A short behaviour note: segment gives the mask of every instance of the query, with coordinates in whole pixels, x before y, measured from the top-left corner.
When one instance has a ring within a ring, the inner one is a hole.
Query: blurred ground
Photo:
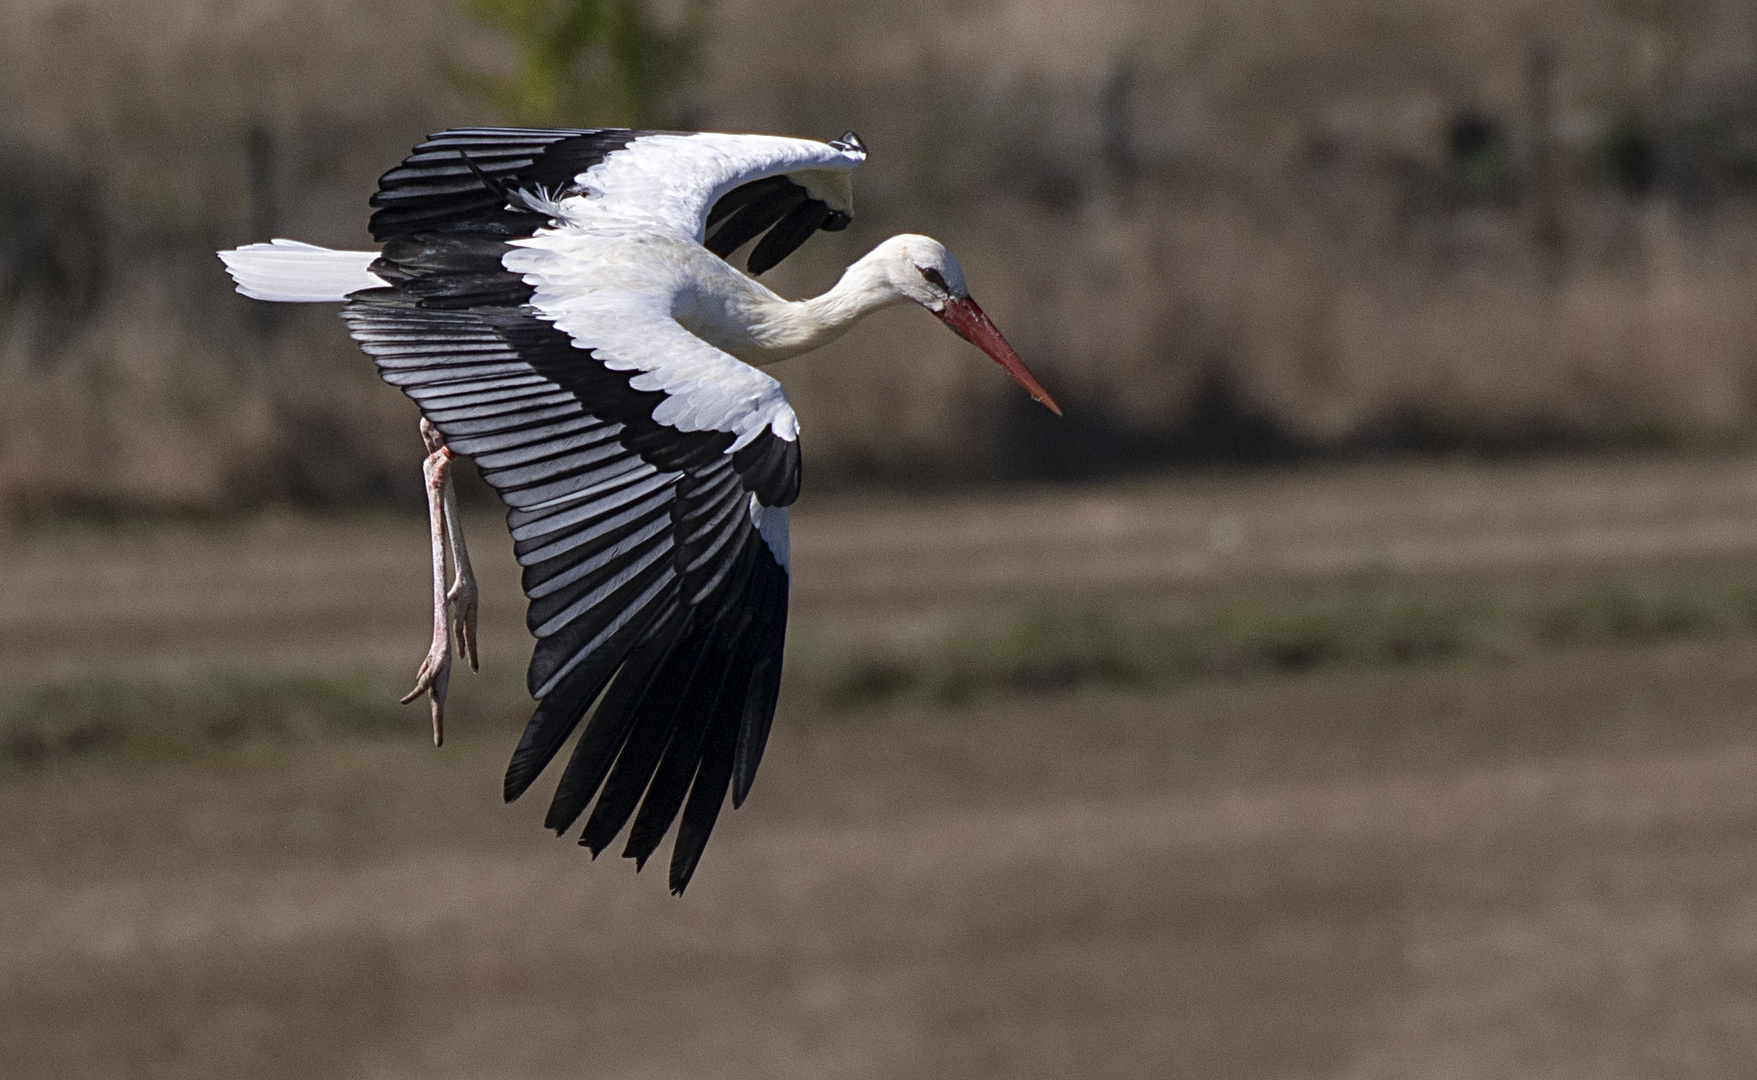
[[[1630,456],[1486,461],[1466,459],[1196,472],[1165,479],[1070,487],[1020,487],[920,496],[868,492],[802,502],[793,511],[793,635],[858,643],[923,639],[962,622],[1050,599],[1111,606],[1191,604],[1242,583],[1270,586],[1398,580],[1436,589],[1527,593],[1606,579],[1630,580],[1757,563],[1757,459],[1741,455]],[[234,524],[101,527],[68,524],[0,537],[0,682],[101,672],[165,675],[230,667],[325,671],[348,665],[397,667],[425,653],[430,585],[425,525],[407,516],[311,517],[277,513]],[[484,655],[489,663],[521,666],[530,653],[510,541],[499,516],[483,513],[466,530],[483,591]]]
[[[487,587],[485,686],[470,680],[445,751],[423,746],[424,713],[407,709],[408,738],[263,741],[188,759],[93,757],[0,774],[0,1075],[11,1077],[963,1077],[1743,1077],[1757,1049],[1757,640],[1747,635],[1543,649],[1477,661],[1184,683],[1149,692],[1077,688],[945,705],[906,701],[828,712],[798,693],[786,704],[752,801],[725,816],[688,896],[540,832],[541,802],[498,806],[498,778],[517,718],[504,710],[524,648],[503,536],[485,519],[473,532]],[[807,503],[795,515],[800,639],[903,640],[1045,593],[1174,606],[1243,579],[1298,586],[1392,577],[1431,589],[1526,593],[1581,581],[1697,574],[1750,559],[1757,542],[1757,460],[1665,458],[1494,464],[1436,463],[1199,476],[1104,487]],[[97,670],[140,680],[242,666],[411,674],[425,638],[424,531],[415,519],[279,519],[229,525],[41,531],[7,538],[0,566],[0,685]]]
[[[817,239],[764,278],[784,296],[815,295],[886,235],[927,232],[956,252],[980,301],[1068,411],[1057,421],[1021,397],[967,346],[916,311],[886,312],[818,355],[775,367],[810,434],[813,488],[887,480],[1098,479],[1158,464],[1381,450],[1751,445],[1757,408],[1757,7],[1746,0],[1306,0],[973,0],[952,7],[913,0],[715,0],[698,76],[686,89],[674,126],[834,137],[852,128],[870,145],[849,230]],[[497,120],[456,78],[459,65],[504,70],[510,47],[447,0],[9,0],[0,13],[0,519],[102,510],[378,506],[419,497],[401,464],[418,445],[411,404],[376,378],[326,306],[259,305],[236,296],[213,251],[276,235],[358,249],[377,178],[427,132]]]

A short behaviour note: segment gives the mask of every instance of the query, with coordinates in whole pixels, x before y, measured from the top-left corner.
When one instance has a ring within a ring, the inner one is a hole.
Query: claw
[[[451,664],[449,644],[444,647],[436,645],[428,654],[419,670],[414,688],[400,700],[400,704],[409,704],[425,694],[431,695],[432,703],[431,707],[435,746],[442,746],[444,733],[444,705],[447,694]]]

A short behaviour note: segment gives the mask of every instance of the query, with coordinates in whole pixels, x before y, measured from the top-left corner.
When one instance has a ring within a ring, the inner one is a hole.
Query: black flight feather
[[[376,209],[368,224],[374,238],[383,241],[421,231],[456,230],[508,237],[529,235],[546,222],[546,215],[528,208],[518,193],[523,190],[567,193],[575,177],[648,132],[617,129],[571,129],[550,131],[521,129],[461,129],[437,134],[420,144],[402,164],[383,175],[371,203]]]
[[[554,756],[616,672],[626,654],[603,648],[599,654],[576,666],[551,693],[540,700],[524,730],[509,763],[503,783],[504,800],[509,803],[521,796]]]
[[[675,895],[682,895],[692,877],[724,802],[733,769],[734,749],[739,729],[738,712],[716,709],[710,729],[704,742],[693,786],[674,842],[669,874],[669,889]]]
[[[596,856],[609,844],[630,818],[648,786],[676,726],[705,653],[704,645],[712,630],[693,617],[686,624],[674,646],[649,677],[635,706],[637,715],[579,839]]]
[[[639,870],[667,833],[688,793],[701,758],[702,746],[714,717],[714,708],[727,678],[731,654],[718,631],[710,628],[689,690],[679,710],[670,741],[652,777],[630,830],[624,856],[635,859]]]
[[[457,452],[475,454],[483,475],[505,500],[537,634],[527,681],[539,701],[507,768],[504,791],[509,802],[527,789],[577,730],[579,734],[546,815],[546,825],[564,833],[592,808],[580,840],[598,853],[633,819],[627,853],[643,864],[677,822],[669,883],[681,893],[697,863],[730,787],[735,806],[747,795],[772,724],[785,634],[788,576],[748,516],[752,494],[766,507],[787,506],[799,493],[799,444],[766,430],[734,452],[731,431],[678,431],[652,419],[668,393],[631,387],[636,371],[614,370],[529,308],[530,287],[503,267],[509,240],[528,235],[547,220],[523,193],[567,198],[578,174],[640,136],[638,132],[477,129],[436,135],[383,179],[371,227],[385,245],[375,269],[390,285],[356,294],[344,317],[385,378],[415,399]],[[786,176],[736,187],[709,211],[710,246],[729,251],[761,235],[751,261],[764,270],[818,229],[846,223]]]
[[[753,249],[747,260],[747,268],[752,275],[760,275],[778,264],[807,241],[834,213],[821,202],[808,199],[790,210],[763,238]]]
[[[755,656],[749,666],[750,676],[737,738],[733,777],[733,806],[741,806],[748,794],[765,749],[779,692],[788,608],[788,573],[764,552],[758,559],[752,589],[753,626],[749,632]]]
[[[789,181],[785,187],[778,187],[762,192],[726,220],[703,244],[723,259],[747,242],[771,227],[796,208],[809,200],[804,188]]]
[[[573,749],[546,816],[545,826],[560,834],[569,829],[596,795],[636,721],[641,702],[651,685],[654,671],[668,659],[680,636],[679,631],[687,615],[674,607],[661,623],[659,633],[635,648]]]
[[[785,191],[794,184],[784,176],[771,176],[740,185],[722,196],[710,209],[705,221],[705,228],[711,233],[726,218],[736,211],[740,210],[757,198],[780,191]]]
[[[764,431],[751,442],[733,454],[733,463],[745,485],[751,489],[765,506],[789,506],[797,499],[801,477],[801,462],[798,441],[779,438],[769,431]]]

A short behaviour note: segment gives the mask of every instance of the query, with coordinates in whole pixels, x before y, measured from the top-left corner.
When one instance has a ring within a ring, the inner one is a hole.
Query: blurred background
[[[960,0],[8,0],[0,26],[0,1075],[23,1077],[1744,1077],[1757,1053],[1757,5],[1739,0]],[[428,131],[498,121],[863,136],[854,226],[816,240],[768,277],[786,295],[817,293],[884,235],[926,231],[958,253],[975,293],[1067,411],[1057,420],[931,319],[893,309],[814,356],[776,366],[805,428],[807,493],[794,511],[794,620],[777,734],[749,804],[725,815],[688,895],[541,832],[544,793],[502,809],[498,774],[528,712],[517,570],[491,494],[465,483],[483,597],[484,672],[455,676],[448,747],[431,749],[424,706],[399,707],[430,633],[416,412],[350,343],[331,307],[253,305],[234,295],[213,250],[273,236],[361,248],[374,181]]]

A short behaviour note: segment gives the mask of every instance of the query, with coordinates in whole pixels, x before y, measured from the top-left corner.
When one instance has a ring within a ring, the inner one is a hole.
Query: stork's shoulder
[[[693,238],[664,227],[625,227],[599,222],[563,223],[508,242],[500,264],[542,293],[575,296],[594,294],[638,295],[661,307],[669,307],[676,297],[708,288],[738,288],[770,291],[713,254]]]

